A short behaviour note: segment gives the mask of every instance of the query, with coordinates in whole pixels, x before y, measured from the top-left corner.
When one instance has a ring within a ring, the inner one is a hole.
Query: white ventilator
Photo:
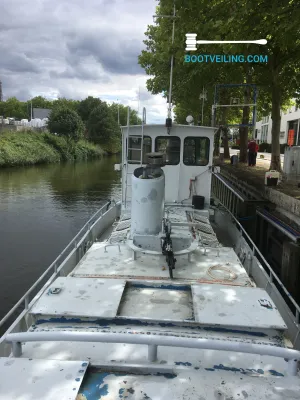
[[[187,33],[186,36],[186,46],[185,50],[188,51],[196,51],[197,49],[197,44],[227,44],[225,43],[230,44],[248,43],[264,45],[267,44],[267,40],[265,39],[254,40],[242,41],[217,41],[201,40],[197,40],[197,34],[191,33]]]
[[[162,222],[164,215],[165,185],[165,176],[163,170],[160,168],[156,168],[154,173],[146,168],[142,167],[136,169],[132,175],[132,191],[131,214],[131,237],[135,234],[158,235],[162,229]]]

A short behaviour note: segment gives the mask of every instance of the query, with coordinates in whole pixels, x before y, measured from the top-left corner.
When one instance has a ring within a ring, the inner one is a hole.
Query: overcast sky
[[[139,110],[141,116],[143,105],[147,110],[147,123],[164,123],[167,111],[166,101],[160,96],[153,96],[147,92],[146,85],[147,76],[137,62],[137,58],[144,46],[143,41],[147,25],[153,23],[152,16],[157,5],[156,0],[0,0],[0,80],[2,80],[4,99],[15,95],[19,100],[27,100],[37,95],[41,95],[50,98],[65,97],[75,99],[81,99],[91,95],[110,102],[118,100],[122,103],[138,110],[138,92],[140,86],[140,105]]]

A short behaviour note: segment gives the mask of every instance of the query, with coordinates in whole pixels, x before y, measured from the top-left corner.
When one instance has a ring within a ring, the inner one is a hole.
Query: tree
[[[88,136],[89,140],[100,145],[106,151],[110,153],[115,153],[119,151],[121,147],[121,132],[115,117],[106,102],[101,102],[101,104],[94,108],[89,117],[87,124]]]
[[[118,121],[118,114],[119,112],[119,117],[120,125],[122,126],[126,126],[127,124],[128,111],[128,107],[125,106],[121,104],[115,103],[113,103],[109,106],[116,120]],[[137,112],[136,110],[131,109],[130,111],[130,115],[129,119],[130,125],[140,125],[142,124],[142,120],[138,117]]]
[[[88,123],[87,122],[91,113],[94,109],[100,105],[101,105],[102,101],[98,98],[92,97],[93,96],[88,96],[88,97],[80,102],[78,108],[78,112],[84,123]]]
[[[27,104],[18,100],[16,97],[10,97],[12,98],[8,98],[5,102],[1,102],[0,105],[0,115],[1,115],[7,118],[9,117],[19,119],[26,119],[27,117]]]
[[[63,136],[69,139],[73,139],[73,140],[77,141],[83,138],[84,129],[84,125],[81,119],[78,114],[74,111],[65,107],[60,108],[55,108],[51,113],[49,117],[48,123],[48,127],[51,133],[57,133],[59,136]]]
[[[79,100],[68,99],[64,98],[59,98],[55,100],[54,99],[52,109],[56,109],[67,108],[67,109],[75,111],[77,113],[78,113],[78,109],[80,102]]]
[[[204,0],[200,2],[196,0],[177,0],[176,5],[178,18],[176,22],[175,39],[173,48],[170,43],[172,25],[169,19],[158,18],[156,26],[149,26],[146,35],[148,39],[144,41],[148,49],[139,55],[139,62],[149,75],[154,76],[147,81],[147,88],[154,94],[167,94],[170,68],[169,60],[172,52],[175,56],[175,60],[183,60],[185,55],[183,39],[188,31],[198,33],[198,38],[208,38],[212,40],[240,40],[246,38],[265,38],[269,41],[267,46],[247,45],[211,45],[201,49],[201,53],[216,54],[257,54],[268,55],[270,62],[257,64],[253,67],[246,63],[213,63],[195,63],[175,62],[173,81],[173,103],[183,105],[194,103],[193,110],[199,107],[198,97],[202,86],[212,86],[218,83],[254,83],[259,86],[260,94],[258,100],[258,109],[268,104],[267,110],[271,105],[273,122],[272,133],[272,159],[270,168],[281,170],[279,150],[280,110],[291,97],[296,97],[300,79],[300,46],[298,22],[300,10],[299,2],[293,0],[273,1],[271,7],[269,0],[237,0],[233,5],[231,0]],[[241,142],[241,157],[243,161],[246,156],[246,146],[248,138],[248,128],[240,128]],[[159,3],[158,14],[171,14],[174,0],[165,0]],[[250,110],[245,107],[242,118],[238,123],[248,120]],[[245,103],[250,93],[244,93]],[[227,115],[228,121],[232,119],[233,115]]]

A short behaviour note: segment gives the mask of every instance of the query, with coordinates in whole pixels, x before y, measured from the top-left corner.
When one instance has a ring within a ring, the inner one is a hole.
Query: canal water
[[[0,320],[22,296],[67,245],[90,217],[109,199],[120,200],[120,173],[114,171],[114,164],[119,162],[119,156],[111,156],[100,160],[76,163],[58,164],[16,168],[0,169]]]

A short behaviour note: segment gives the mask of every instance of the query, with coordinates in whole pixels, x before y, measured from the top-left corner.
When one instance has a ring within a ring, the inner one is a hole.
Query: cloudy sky
[[[143,41],[147,25],[153,23],[152,15],[155,14],[156,0],[0,0],[0,80],[2,81],[4,98],[15,96],[20,100],[27,100],[37,95],[41,95],[50,98],[64,97],[76,99],[81,99],[91,95],[110,102],[119,100],[123,104],[128,105],[138,110],[138,95],[140,87],[140,103],[139,110],[141,115],[143,105],[147,110],[147,123],[163,123],[166,116],[167,108],[166,101],[160,96],[153,96],[147,92],[146,85],[147,76],[137,62],[137,58],[144,46]]]

